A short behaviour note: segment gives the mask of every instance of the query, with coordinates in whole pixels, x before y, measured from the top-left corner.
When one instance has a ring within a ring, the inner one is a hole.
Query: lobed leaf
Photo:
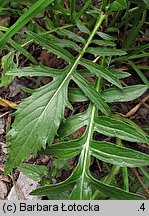
[[[108,117],[97,117],[95,120],[95,125],[94,129],[100,133],[111,137],[117,137],[123,140],[127,140],[131,142],[138,142],[147,143],[148,141],[147,137],[145,133],[142,133],[138,130],[132,126],[121,121]]]
[[[53,144],[50,148],[46,148],[45,150],[40,151],[40,154],[43,154],[56,157],[63,159],[66,159],[71,158],[77,155],[79,155],[82,150],[83,146],[83,141],[82,139],[78,140],[80,139],[77,140],[69,141],[57,143],[58,144]]]
[[[92,141],[90,146],[91,154],[95,157],[105,162],[109,163],[123,167],[124,166],[131,167],[148,166],[149,164],[149,156],[140,152],[130,149],[123,147],[119,147],[112,143],[104,142],[100,142]]]
[[[127,72],[123,71],[121,71],[114,69],[109,69],[110,72],[116,77],[118,78],[116,79],[121,79],[131,76],[131,74]]]
[[[109,41],[114,41],[118,39],[110,35],[103,32],[96,31],[98,32],[96,34],[102,38],[103,39]]]
[[[114,42],[109,40],[110,41],[107,40],[103,41],[105,40],[100,40],[94,39],[96,40],[92,40],[92,44],[93,43],[100,46],[106,47],[110,46],[115,47],[116,45]]]
[[[43,49],[46,49],[47,51],[52,53],[65,60],[68,62],[73,62],[71,61],[75,59],[74,58],[69,52],[62,48],[57,46],[58,45],[53,44],[53,42],[48,39],[45,36],[45,38],[41,35],[36,34],[32,32],[28,32],[28,34],[32,39],[43,47]]]
[[[111,113],[109,106],[108,106],[100,95],[93,87],[93,86],[89,85],[91,84],[89,83],[79,74],[74,74],[73,77],[73,79],[82,90],[85,94],[87,96],[88,96],[91,101],[96,105],[99,110],[100,108],[100,111],[106,115],[110,115]]]
[[[109,56],[120,56],[128,54],[125,52],[126,51],[116,49],[114,48],[104,48],[92,47],[88,47],[86,51],[87,52],[93,54],[95,57],[99,55],[100,56],[104,56],[102,57]]]
[[[105,184],[92,177],[90,177],[91,181],[91,182],[99,191],[107,196],[107,197],[111,197],[117,200],[144,200],[146,199],[138,194],[134,194],[130,192],[127,192],[123,190],[116,187]]]
[[[8,75],[12,75],[20,77],[25,76],[31,76],[29,77],[35,76],[33,77],[39,76],[37,77],[43,76],[56,77],[59,75],[60,76],[61,74],[65,74],[66,69],[60,69],[62,70],[47,67],[42,65],[38,65],[40,66],[34,66],[19,68],[14,69],[14,70],[12,69],[7,72]]]
[[[84,44],[86,42],[84,38],[71,31],[64,29],[60,30],[55,31],[58,32],[56,33],[62,36],[65,36],[71,39]]]
[[[99,65],[92,62],[86,59],[82,58],[80,61],[80,64],[87,68],[89,70],[91,70],[89,71],[97,76],[97,77],[100,76],[102,77],[111,83],[115,85],[120,88],[122,88],[122,87],[120,83],[116,77],[108,70],[104,68]]]
[[[6,166],[5,173],[9,173],[13,167],[19,164],[23,160],[27,158],[32,153],[34,156],[41,148],[45,148],[47,142],[51,144],[57,132],[60,123],[64,118],[64,112],[65,106],[69,106],[67,95],[67,90],[70,79],[67,75],[69,68],[65,72],[61,77],[55,78],[53,82],[46,85],[40,88],[33,93],[30,97],[26,99],[18,106],[18,110],[15,114],[16,116],[15,121],[12,128],[8,134],[9,136],[9,140],[11,143],[9,153],[9,157],[8,157]],[[57,104],[57,106],[54,105]]]
[[[70,135],[72,134],[79,129],[84,126],[88,124],[88,119],[90,115],[91,111],[89,108],[88,110],[82,113],[81,113],[74,115],[73,115],[68,118],[63,122],[62,122],[58,131],[58,135],[61,137],[65,137]],[[65,127],[65,131],[64,129]]]
[[[136,85],[132,86],[125,87],[122,89],[114,88],[110,88],[106,90],[101,93],[102,97],[104,98],[106,102],[122,102],[131,101],[139,97],[144,93],[146,92],[147,88],[147,86],[145,85]]]

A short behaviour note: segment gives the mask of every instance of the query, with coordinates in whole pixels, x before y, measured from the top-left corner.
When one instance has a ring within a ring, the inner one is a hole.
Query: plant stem
[[[101,13],[98,18],[94,28],[92,32],[91,33],[91,34],[88,39],[83,49],[82,48],[81,57],[82,57],[85,52],[87,48],[91,42],[93,38],[100,26],[104,19],[105,19],[106,15],[105,15]]]
[[[119,172],[120,168],[120,166],[113,166],[111,170],[108,175],[107,175],[103,181],[103,183],[108,184],[109,185],[115,177],[118,172]],[[98,190],[96,190],[91,198],[91,200],[95,200],[97,196],[99,196],[103,194]]]
[[[119,172],[120,166],[113,166],[111,170],[107,176],[105,178],[103,182],[103,183],[108,184],[110,184],[113,179],[118,172]],[[100,77],[98,77],[96,85],[96,89],[99,93],[101,90],[101,88],[102,84],[101,86],[102,78]],[[93,195],[91,199],[92,200],[93,200],[98,196],[103,194],[98,190],[96,190]],[[105,58],[104,56],[101,60],[101,64],[102,68],[104,66]]]
[[[76,0],[71,0],[71,11],[70,16],[71,22],[73,22],[75,10]]]
[[[141,171],[148,180],[149,178],[149,173],[145,171],[146,170],[142,167],[139,167]]]
[[[124,146],[123,145],[122,142],[120,138],[116,138],[116,144],[120,147]]]
[[[126,166],[125,166],[121,169],[123,170],[123,174],[124,186],[124,191],[125,189],[128,193],[129,191],[129,183],[128,174],[128,170]]]
[[[90,161],[90,156],[89,147],[90,139],[92,138],[93,134],[93,127],[94,119],[96,111],[96,106],[93,104],[91,104],[92,108],[90,120],[90,123],[88,129],[87,128],[88,132],[86,143],[86,146],[82,152],[81,155],[81,160],[83,160],[83,163],[80,162],[80,164],[83,164],[82,169],[82,176],[81,180],[80,185],[83,185],[84,180],[86,171],[86,167],[89,167]],[[72,68],[72,72],[76,70],[75,69],[79,62],[82,57],[86,51],[86,50],[93,38],[101,24],[105,18],[105,17],[106,16],[101,13],[98,18],[94,28],[91,33],[85,45],[79,55],[75,62],[75,63]],[[97,80],[96,85],[96,89],[98,92],[101,88],[101,79],[100,76]],[[83,187],[81,187],[80,195],[82,198],[83,191]]]
[[[126,166],[122,167],[123,174],[124,186],[124,191],[125,189],[128,193],[129,191],[129,182],[128,175],[128,171]],[[116,138],[116,143],[119,147],[123,147],[123,144],[120,138]]]

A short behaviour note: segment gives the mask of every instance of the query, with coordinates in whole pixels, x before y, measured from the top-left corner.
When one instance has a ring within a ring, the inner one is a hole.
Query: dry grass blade
[[[135,114],[140,107],[149,99],[149,95],[147,95],[143,100],[132,109],[124,116],[126,117],[130,117]]]

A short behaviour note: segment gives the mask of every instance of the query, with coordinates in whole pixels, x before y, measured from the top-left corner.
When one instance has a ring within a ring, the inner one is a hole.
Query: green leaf
[[[126,138],[126,140],[138,140],[138,138],[146,139],[141,133],[131,126],[125,123],[108,117],[96,117],[96,110],[95,105],[90,105],[87,111],[84,113],[69,117],[63,124],[61,128],[61,134],[63,129],[63,128],[70,129],[71,132],[73,132],[80,127],[87,125],[85,133],[80,139],[55,144],[51,146],[51,147],[41,152],[46,154],[61,158],[68,158],[80,154],[78,164],[71,175],[67,180],[60,183],[61,187],[58,183],[55,188],[63,188],[63,192],[71,183],[71,199],[77,199],[81,200],[90,198],[92,194],[92,186],[94,186],[102,193],[109,197],[117,199],[144,199],[143,197],[130,193],[124,191],[118,188],[104,184],[95,179],[91,176],[89,168],[90,166],[90,159],[92,155],[99,159],[109,163],[115,164],[121,166],[125,166],[127,165],[131,167],[143,165],[147,165],[149,156],[139,152],[129,149],[123,147],[121,148],[111,143],[93,141],[93,133],[97,126],[97,118],[100,123],[98,126],[101,130],[101,128],[105,122],[102,133],[108,135],[117,136],[117,134],[122,138]],[[47,186],[36,190],[32,193],[35,195],[48,195],[52,190],[53,186]],[[73,125],[77,124],[77,122],[79,126],[73,129]],[[83,123],[81,123],[81,119],[83,119]],[[126,130],[122,130],[123,127]],[[65,152],[62,155],[61,152]],[[104,118],[104,121],[100,121],[103,119]],[[108,125],[110,127],[107,129]]]
[[[82,90],[97,107],[98,108],[102,111],[101,112],[105,114],[106,115],[110,115],[111,113],[110,109],[103,99],[100,95],[93,87],[93,86],[89,85],[91,84],[89,83],[79,74],[74,74],[73,77],[73,79]]]
[[[111,46],[115,47],[116,45],[114,42],[109,40],[108,42],[108,40],[104,41],[103,40],[99,40],[95,39],[97,40],[92,40],[92,44],[93,43],[97,45],[105,47],[110,46]]]
[[[42,65],[38,66],[33,66],[20,68],[12,69],[7,72],[9,74],[7,75],[12,75],[20,77],[25,76],[31,76],[29,77],[36,76],[34,77],[39,76],[37,77],[42,76],[47,76],[51,77],[55,78],[54,77],[63,74],[61,73],[65,73],[66,69],[60,69],[62,70],[47,67]]]
[[[147,143],[148,141],[147,137],[146,137],[145,133],[143,134],[138,130],[130,125],[125,123],[122,121],[117,120],[109,117],[97,117],[95,120],[95,131],[97,131],[102,134],[112,137],[117,137],[123,140],[127,140],[131,142],[138,142]]]
[[[146,77],[138,67],[131,61],[129,61],[130,66],[132,67],[141,79],[144,83],[147,87],[148,86],[149,89],[149,82],[147,78]]]
[[[0,6],[3,7],[8,4],[11,0],[7,0],[3,1],[5,0],[0,0]]]
[[[113,118],[117,119],[129,124],[130,125],[140,132],[142,134],[145,136],[147,136],[147,135],[139,125],[138,125],[130,119],[124,117],[120,115],[113,115]]]
[[[90,200],[90,199],[92,195],[92,188],[90,183],[90,179],[88,179],[86,175],[84,176],[83,174],[76,182],[75,186],[72,191],[71,194],[71,199],[74,200]]]
[[[49,41],[56,45],[63,48],[70,48],[75,50],[79,52],[81,50],[80,46],[79,46],[74,42],[70,40],[66,39],[61,39],[54,37],[50,35],[45,35],[47,36],[43,36],[48,40],[51,40]]]
[[[74,115],[73,115],[68,118],[63,122],[62,122],[58,131],[58,135],[61,137],[65,137],[70,135],[71,134],[72,134],[80,128],[83,127],[83,126],[88,124],[88,119],[90,115],[91,111],[90,109],[86,109],[88,110],[86,111],[85,112]],[[64,129],[65,127],[65,131]]]
[[[57,132],[60,123],[64,118],[64,112],[65,106],[69,106],[67,98],[67,91],[68,85],[70,78],[67,73],[69,71],[69,67],[61,77],[59,76],[53,80],[55,81],[48,84],[36,90],[36,92],[32,94],[29,98],[25,99],[18,107],[16,114],[15,122],[13,125],[13,127],[8,134],[9,136],[9,141],[11,142],[8,160],[7,161],[5,172],[9,173],[12,168],[17,165],[23,160],[30,156],[31,152],[34,156],[41,147],[45,148],[47,142],[51,144]],[[57,104],[57,106],[54,105]]]
[[[16,68],[17,66],[18,65],[14,63],[15,52],[14,51],[10,51],[7,55],[3,56],[1,61],[2,63],[3,72],[1,77],[0,78],[0,87],[4,86],[8,84],[13,81],[14,77],[14,76],[12,73],[10,77],[8,74],[8,70],[13,69],[11,68]]]
[[[149,1],[147,0],[133,0],[133,2],[138,4],[139,5],[148,9],[149,9]]]
[[[110,41],[113,41],[118,40],[116,38],[103,32],[101,32],[97,31],[97,35],[99,35],[102,39]]]
[[[81,89],[77,88],[69,88],[68,95],[69,101],[78,102],[88,101],[86,100],[90,99],[86,96],[85,95]]]
[[[139,97],[144,93],[146,92],[147,88],[147,86],[145,85],[136,85],[132,86],[125,87],[122,89],[114,88],[110,88],[106,90],[101,93],[102,97],[104,98],[106,102],[122,102],[131,101]]]
[[[63,39],[59,39],[61,40],[52,40],[53,43],[58,45],[60,47],[66,48],[70,48],[79,52],[81,49],[75,42],[69,40]]]
[[[109,70],[113,75],[117,77],[117,79],[121,79],[131,76],[131,74],[127,72],[117,70],[113,69],[109,69]]]
[[[67,179],[64,183],[63,181],[63,184],[61,183],[48,186],[44,186],[41,188],[39,188],[31,192],[30,195],[42,196],[40,195],[45,196],[43,195],[50,197],[53,201],[55,196],[56,198],[56,200],[59,195],[60,194],[64,192],[69,191],[73,186],[73,182],[68,182],[68,181]],[[68,200],[68,197],[67,198]]]
[[[90,32],[88,28],[84,25],[82,23],[79,19],[75,19],[76,23],[77,26],[80,31],[86,33],[86,34],[90,34]]]
[[[41,35],[36,34],[32,32],[28,32],[28,35],[36,42],[40,44],[43,48],[44,49],[48,50],[47,51],[52,53],[58,56],[59,57],[60,57],[68,62],[72,62],[72,60],[74,60],[73,56],[67,51],[65,49],[61,48],[54,44],[53,43],[53,42],[48,39],[45,36],[45,38]]]
[[[52,167],[50,171],[50,176],[54,178],[56,178],[60,177],[61,173],[62,170],[66,170],[66,172],[69,168],[69,164],[66,160],[62,159],[56,159],[52,161]]]
[[[25,175],[31,179],[35,181],[40,181],[43,176],[48,174],[48,168],[44,166],[40,165],[30,164],[25,163],[27,164],[23,164],[19,166],[19,170]]]
[[[9,173],[16,165],[20,164],[23,160],[28,158],[30,154],[35,155],[39,149],[46,147],[46,143],[51,144],[56,134],[59,127],[60,123],[64,118],[64,110],[66,106],[72,110],[72,106],[68,103],[68,85],[78,65],[81,58],[84,54],[86,50],[94,36],[97,30],[105,17],[104,15],[100,14],[99,19],[96,24],[92,34],[89,37],[81,52],[78,54],[77,58],[72,57],[70,53],[62,48],[58,47],[43,37],[37,34],[29,32],[30,37],[49,51],[64,59],[70,63],[68,67],[63,70],[63,74],[55,76],[52,82],[34,91],[32,95],[28,98],[23,101],[18,107],[14,124],[13,123],[12,128],[8,134],[10,143],[8,157],[5,170],[5,174]]]
[[[89,71],[97,76],[101,76],[102,77],[111,83],[112,83],[117,86],[117,87],[122,88],[122,87],[120,83],[116,77],[108,70],[105,68],[101,67],[101,66],[86,59],[81,58],[83,59],[80,60],[80,64],[87,68],[89,70],[91,70]]]
[[[65,36],[73,40],[81,43],[85,43],[85,39],[80,36],[79,36],[75,33],[71,31],[64,29],[60,30],[58,30],[55,32],[61,36]]]
[[[100,56],[105,56],[103,57],[108,56],[120,56],[128,54],[125,52],[125,51],[112,48],[102,48],[92,47],[88,47],[86,51],[87,52],[93,54],[95,57],[99,55]]]
[[[129,167],[148,166],[149,164],[149,156],[140,152],[130,149],[122,147],[119,147],[112,143],[104,142],[100,142],[92,141],[90,146],[91,150],[91,154],[95,157],[105,162],[109,163],[123,167],[125,166]]]
[[[63,159],[65,159],[73,157],[79,154],[80,154],[81,151],[83,147],[81,146],[83,145],[82,140],[73,140],[75,141],[62,142],[55,144],[54,144],[50,147],[45,149],[45,150],[40,151],[40,154],[43,154],[56,157]]]
[[[108,11],[118,11],[123,10],[127,8],[127,4],[126,0],[116,0],[112,3],[111,4],[108,9]]]
[[[18,51],[24,55],[26,57],[32,62],[35,64],[38,64],[38,60],[37,62],[34,57],[27,51],[21,46],[16,42],[12,40],[10,40],[10,44]]]
[[[143,0],[147,7],[148,10],[149,8],[149,1],[147,0]]]
[[[107,184],[102,183],[94,178],[92,177],[90,177],[92,183],[97,189],[108,197],[111,197],[117,200],[145,200],[145,198],[139,195],[128,192],[125,191],[116,187],[107,185]]]
[[[50,1],[44,0],[39,0],[33,4],[27,11],[25,11],[23,15],[10,27],[2,37],[0,40],[0,48],[2,48],[5,43],[15,34],[27,23],[38,13],[44,9],[54,1],[52,0],[48,0]]]

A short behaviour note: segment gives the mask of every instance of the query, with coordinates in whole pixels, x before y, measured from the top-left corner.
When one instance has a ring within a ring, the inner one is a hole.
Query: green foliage
[[[37,181],[41,181],[43,176],[48,174],[48,168],[44,166],[32,164],[26,164],[28,163],[24,164],[23,164],[19,166],[20,171],[24,173],[27,176],[33,180],[39,182]]]
[[[14,57],[16,56],[16,58],[18,58],[14,51],[12,49],[7,55],[3,56],[1,62],[2,60],[2,65],[3,73],[0,79],[0,87],[3,86],[4,86],[9,83],[14,79],[14,77],[12,74],[11,76],[7,75],[7,71],[10,69],[17,68],[17,64],[14,63]]]
[[[15,23],[15,24],[10,27],[6,32],[2,38],[0,40],[0,51],[4,45],[7,41],[8,40],[15,34],[27,23],[37,14],[42,10],[46,8],[49,4],[53,2],[53,0],[48,1],[48,2],[45,0],[39,0],[36,2],[26,11],[24,13]]]
[[[145,199],[133,190],[133,193],[129,191],[128,172],[128,167],[141,167],[149,165],[149,156],[141,152],[129,148],[122,144],[122,140],[128,142],[149,144],[149,139],[147,134],[137,125],[133,122],[118,115],[112,113],[109,102],[122,102],[131,101],[142,95],[148,89],[148,83],[146,78],[132,61],[128,62],[141,78],[144,84],[123,87],[120,80],[131,75],[127,72],[123,72],[116,69],[116,63],[126,61],[135,58],[136,55],[147,56],[147,52],[141,52],[147,50],[149,46],[144,46],[138,49],[133,46],[134,39],[142,27],[146,18],[146,8],[148,5],[146,1],[134,1],[138,6],[137,12],[139,16],[134,20],[134,15],[130,6],[131,2],[126,0],[116,1],[106,1],[108,5],[101,4],[100,7],[106,6],[105,14],[97,9],[92,12],[91,7],[86,11],[92,1],[87,1],[79,13],[77,13],[76,1],[70,1],[70,9],[66,10],[63,6],[63,1],[45,1],[38,0],[27,10],[22,14],[15,24],[8,28],[0,40],[1,49],[8,40],[13,47],[24,55],[35,64],[28,67],[20,67],[9,64],[6,64],[7,60],[12,62],[14,56],[11,52],[2,59],[4,73],[2,77],[4,86],[7,76],[11,81],[14,76],[22,77],[26,76],[41,77],[52,77],[52,82],[33,90],[25,89],[31,95],[20,103],[17,107],[17,111],[14,113],[15,119],[11,129],[7,134],[9,146],[9,151],[5,170],[5,174],[11,172],[15,166],[19,166],[21,171],[29,177],[36,181],[40,181],[43,186],[30,193],[34,195],[46,195],[50,199],[58,199],[61,193],[63,199],[72,199],[85,200],[100,197],[119,199]],[[33,42],[36,43],[44,50],[55,55],[65,61],[67,66],[62,69],[56,69],[41,65],[23,48],[25,44],[29,44]],[[18,34],[18,31],[42,10],[48,6],[54,2],[52,12],[49,8],[52,17],[45,18],[48,30],[42,29],[37,25],[30,24],[26,36],[26,43],[18,43],[14,42],[10,39],[13,35]],[[43,154],[57,158],[53,163],[50,174],[46,167],[26,164],[20,164],[31,155],[38,154]],[[65,180],[56,184],[52,184],[51,180],[46,180],[42,177],[47,174],[58,179],[61,171],[69,168],[66,160],[79,155],[78,163],[73,169],[71,175]],[[111,171],[104,179],[95,177],[90,170],[90,164],[92,156],[93,157],[112,167]],[[88,100],[89,106],[85,110],[78,114],[72,115],[66,119],[64,117],[65,108],[73,110],[72,102],[82,102]],[[132,27],[126,41],[125,38],[117,39],[117,36],[108,35],[108,29],[120,29],[125,27],[125,31],[129,30],[129,21],[131,21]],[[122,166],[124,186],[117,184],[113,184],[116,180],[115,176],[119,171]],[[106,136],[112,138],[113,142],[95,140],[96,134],[101,134]],[[78,130],[84,129],[84,134],[74,139],[72,135]],[[62,15],[66,23],[65,27],[58,25]],[[121,25],[116,23],[120,17],[124,11]],[[71,87],[72,80],[78,87]],[[122,44],[123,49],[119,49],[118,44]],[[88,77],[93,79],[92,83],[87,80]],[[132,26],[135,21],[136,29]],[[56,137],[57,143],[52,142]],[[109,87],[106,90],[104,83]],[[57,12],[54,14],[55,8]],[[92,19],[94,23],[92,27]],[[87,58],[88,54],[91,58]]]

